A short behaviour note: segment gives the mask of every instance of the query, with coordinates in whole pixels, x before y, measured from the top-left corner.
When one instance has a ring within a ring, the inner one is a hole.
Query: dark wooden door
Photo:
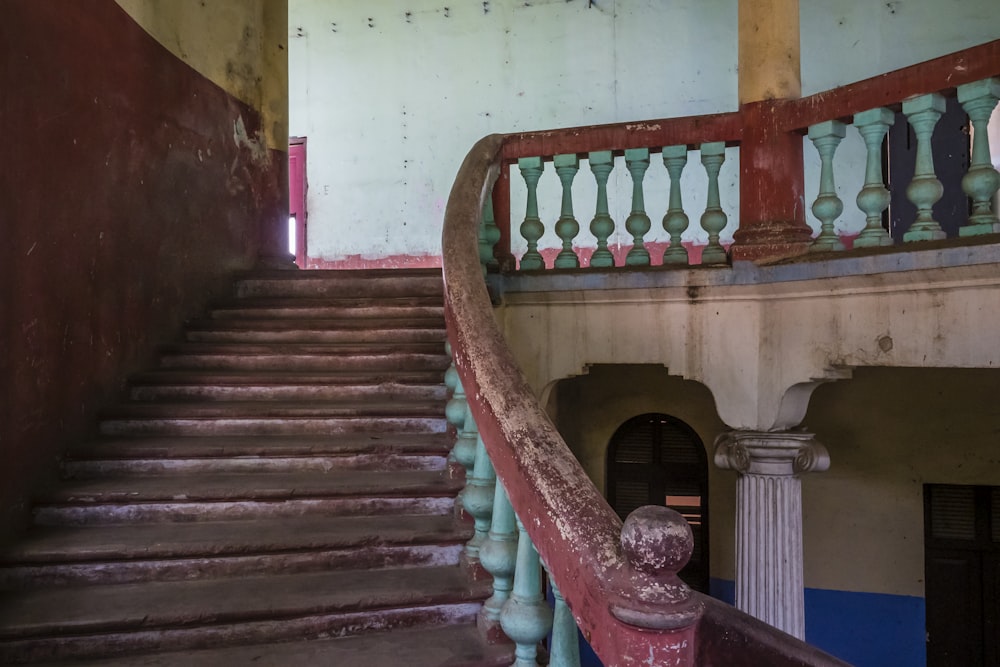
[[[925,593],[928,667],[1000,667],[1000,563],[1000,487],[941,485],[926,485],[925,490]]]

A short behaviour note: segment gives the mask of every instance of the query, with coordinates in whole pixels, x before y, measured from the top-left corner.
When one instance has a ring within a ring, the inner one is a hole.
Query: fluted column
[[[806,432],[777,432],[733,431],[719,437],[716,442],[715,462],[720,468],[735,470],[740,473],[737,483],[737,545],[736,607],[800,639],[805,637],[802,528],[801,473],[826,470],[829,466],[829,457],[825,448]]]

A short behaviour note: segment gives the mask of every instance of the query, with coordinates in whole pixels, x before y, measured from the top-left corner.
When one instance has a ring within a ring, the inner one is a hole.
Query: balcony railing
[[[468,477],[461,503],[475,520],[476,531],[466,553],[492,576],[495,590],[479,618],[486,634],[505,634],[517,644],[517,667],[536,664],[536,645],[552,630],[550,665],[576,665],[576,625],[606,665],[843,665],[839,661],[732,608],[690,590],[676,576],[692,552],[691,531],[682,518],[667,508],[640,508],[623,524],[598,492],[539,405],[496,324],[483,276],[484,267],[515,268],[510,217],[513,164],[523,176],[525,217],[518,230],[524,242],[516,260],[521,269],[634,266],[664,264],[712,263],[842,250],[844,243],[834,231],[843,205],[836,192],[834,177],[836,149],[852,122],[865,144],[864,183],[856,197],[865,225],[853,235],[856,248],[892,244],[881,222],[890,197],[882,177],[882,143],[891,117],[900,109],[913,127],[917,145],[916,165],[906,193],[918,212],[902,244],[942,238],[931,211],[941,188],[935,174],[928,141],[945,96],[956,95],[970,117],[975,133],[971,164],[961,184],[971,201],[969,220],[957,234],[967,236],[1000,232],[990,201],[1000,185],[1000,177],[989,163],[985,123],[1000,87],[1000,40],[803,100],[755,103],[731,114],[486,137],[473,147],[460,168],[446,210],[443,241],[446,311],[455,367],[446,380],[454,392],[447,416],[459,433],[453,455]],[[644,238],[652,224],[646,205],[644,176],[659,152],[667,177],[667,204],[661,221],[670,239],[656,248]],[[545,231],[536,187],[547,162],[554,163],[562,195],[555,230],[560,242],[547,258],[536,244]],[[572,185],[584,158],[594,176],[593,248],[583,253],[574,241],[579,231]],[[632,241],[615,250],[608,243],[614,227],[607,192],[609,173],[623,164],[632,184],[624,227]],[[804,217],[803,134],[819,152],[818,194],[811,205],[820,225],[815,239]],[[704,169],[702,208],[686,213],[681,182],[690,151],[698,149]],[[739,183],[727,185],[730,195],[739,189],[739,208],[726,213],[720,169],[738,151]],[[541,584],[543,566],[552,584],[556,610],[550,612]],[[703,231],[695,253],[684,232],[695,218]],[[740,220],[727,250],[723,235],[733,218]]]
[[[895,240],[904,244],[946,238],[932,208],[945,191],[935,171],[931,136],[951,97],[968,116],[973,137],[969,163],[959,186],[970,202],[968,216],[952,235],[963,237],[1000,233],[1000,225],[991,204],[1000,182],[991,162],[987,124],[1000,92],[1000,40],[806,98],[753,103],[734,113],[504,135],[498,181],[491,198],[497,243],[494,255],[504,269],[528,270],[657,265],[725,264],[731,259],[751,259],[894,245],[885,224],[892,195],[908,200],[917,212],[908,229]],[[886,178],[885,138],[901,111],[916,146],[912,178]],[[856,187],[842,199],[836,186],[838,178]],[[841,161],[836,153],[844,140],[850,155]],[[806,223],[809,209],[813,228]]]

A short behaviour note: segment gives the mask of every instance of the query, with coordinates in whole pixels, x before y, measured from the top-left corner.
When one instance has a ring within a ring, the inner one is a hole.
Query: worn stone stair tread
[[[334,303],[306,303],[301,300],[277,299],[254,302],[248,298],[242,302],[219,304],[208,312],[208,318],[220,321],[228,321],[244,319],[281,318],[310,320],[321,319],[337,319],[345,321],[356,319],[383,319],[410,320],[416,318],[443,318],[444,310],[443,304],[430,304],[426,303],[410,304],[403,303],[389,304],[350,303],[346,302]]]
[[[258,384],[305,385],[315,384],[326,385],[343,385],[436,386],[442,384],[442,374],[435,370],[419,371],[385,371],[367,372],[354,370],[350,371],[309,371],[182,369],[160,369],[132,375],[129,379],[130,385],[169,384],[177,383],[209,385],[213,384],[244,385]]]
[[[186,328],[190,331],[242,331],[259,329],[263,331],[318,331],[369,332],[384,333],[418,331],[443,337],[446,330],[441,316],[434,317],[390,318],[369,317],[325,319],[321,318],[296,320],[262,317],[258,319],[245,318],[237,319],[199,319],[188,322]]]
[[[113,458],[165,458],[274,456],[279,457],[295,456],[380,453],[419,454],[447,454],[454,438],[446,433],[373,433],[325,434],[321,436],[164,436],[108,437],[91,442],[75,452],[75,459],[90,457]]]
[[[345,416],[390,417],[425,416],[443,417],[444,401],[424,398],[409,399],[400,398],[389,401],[384,400],[292,401],[224,401],[158,403],[140,402],[125,403],[102,411],[102,418],[107,420],[126,419],[178,419],[285,418],[289,419]]]
[[[473,623],[427,628],[405,629],[339,638],[184,651],[165,652],[149,655],[95,660],[42,663],[36,667],[243,667],[250,665],[257,667],[408,667],[507,667],[513,661],[513,647],[508,644],[489,645],[484,643]]]
[[[398,471],[334,470],[329,472],[309,471],[287,473],[255,472],[192,474],[179,477],[175,475],[130,475],[91,479],[67,480],[45,498],[47,503],[130,503],[163,501],[184,502],[238,500],[275,500],[301,498],[325,498],[358,496],[403,497],[435,496],[458,493],[462,485],[460,480],[450,478],[441,471]]]
[[[389,345],[379,342],[313,343],[280,342],[270,343],[212,342],[184,342],[160,346],[159,351],[164,355],[223,355],[285,355],[308,356],[364,356],[383,357],[387,356],[400,357],[425,355],[446,357],[443,339],[439,341],[421,342],[399,342]]]
[[[460,566],[371,570],[343,570],[248,577],[235,577],[198,580],[69,587],[8,592],[0,600],[0,640],[73,634],[150,630],[156,628],[176,628],[282,619],[311,615],[462,602],[485,599],[489,592],[486,582],[474,582]]]
[[[266,519],[180,523],[103,525],[94,526],[37,526],[32,528],[22,540],[0,553],[0,563],[9,566],[14,565],[216,556],[230,556],[312,550],[395,545],[456,544],[469,539],[470,528],[449,515],[412,515],[404,518],[389,515],[348,517],[304,516],[282,519]]]
[[[251,296],[221,300],[213,303],[210,308],[210,312],[234,308],[243,310],[253,308],[265,309],[278,308],[306,308],[325,307],[374,308],[387,311],[392,309],[418,306],[433,307],[441,307],[443,303],[443,292],[439,294],[430,295],[348,296]]]

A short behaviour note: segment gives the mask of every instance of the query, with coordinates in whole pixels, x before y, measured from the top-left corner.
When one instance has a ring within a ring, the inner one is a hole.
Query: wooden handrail
[[[935,92],[948,92],[960,85],[977,81],[1000,74],[1000,39],[914,65],[803,98],[778,102],[777,115],[782,131],[803,133],[812,124],[834,119],[850,122],[854,113],[882,106],[898,108],[901,101],[913,96]]]
[[[611,606],[622,607],[622,601],[660,598],[648,576],[631,574],[619,541],[622,523],[588,477],[538,403],[497,325],[482,274],[478,251],[478,231],[482,208],[500,171],[505,137],[493,134],[479,141],[469,152],[458,173],[446,208],[443,235],[443,263],[446,319],[456,367],[485,447],[514,507],[589,642],[608,667],[645,664],[654,655],[656,664],[771,665],[775,667],[810,665],[842,667],[846,664],[726,605],[696,593],[674,607],[667,603],[651,614],[649,605],[637,610],[636,617],[660,614],[662,629],[641,628],[619,620]],[[672,624],[669,617],[696,618],[700,608],[706,611],[698,622]]]

